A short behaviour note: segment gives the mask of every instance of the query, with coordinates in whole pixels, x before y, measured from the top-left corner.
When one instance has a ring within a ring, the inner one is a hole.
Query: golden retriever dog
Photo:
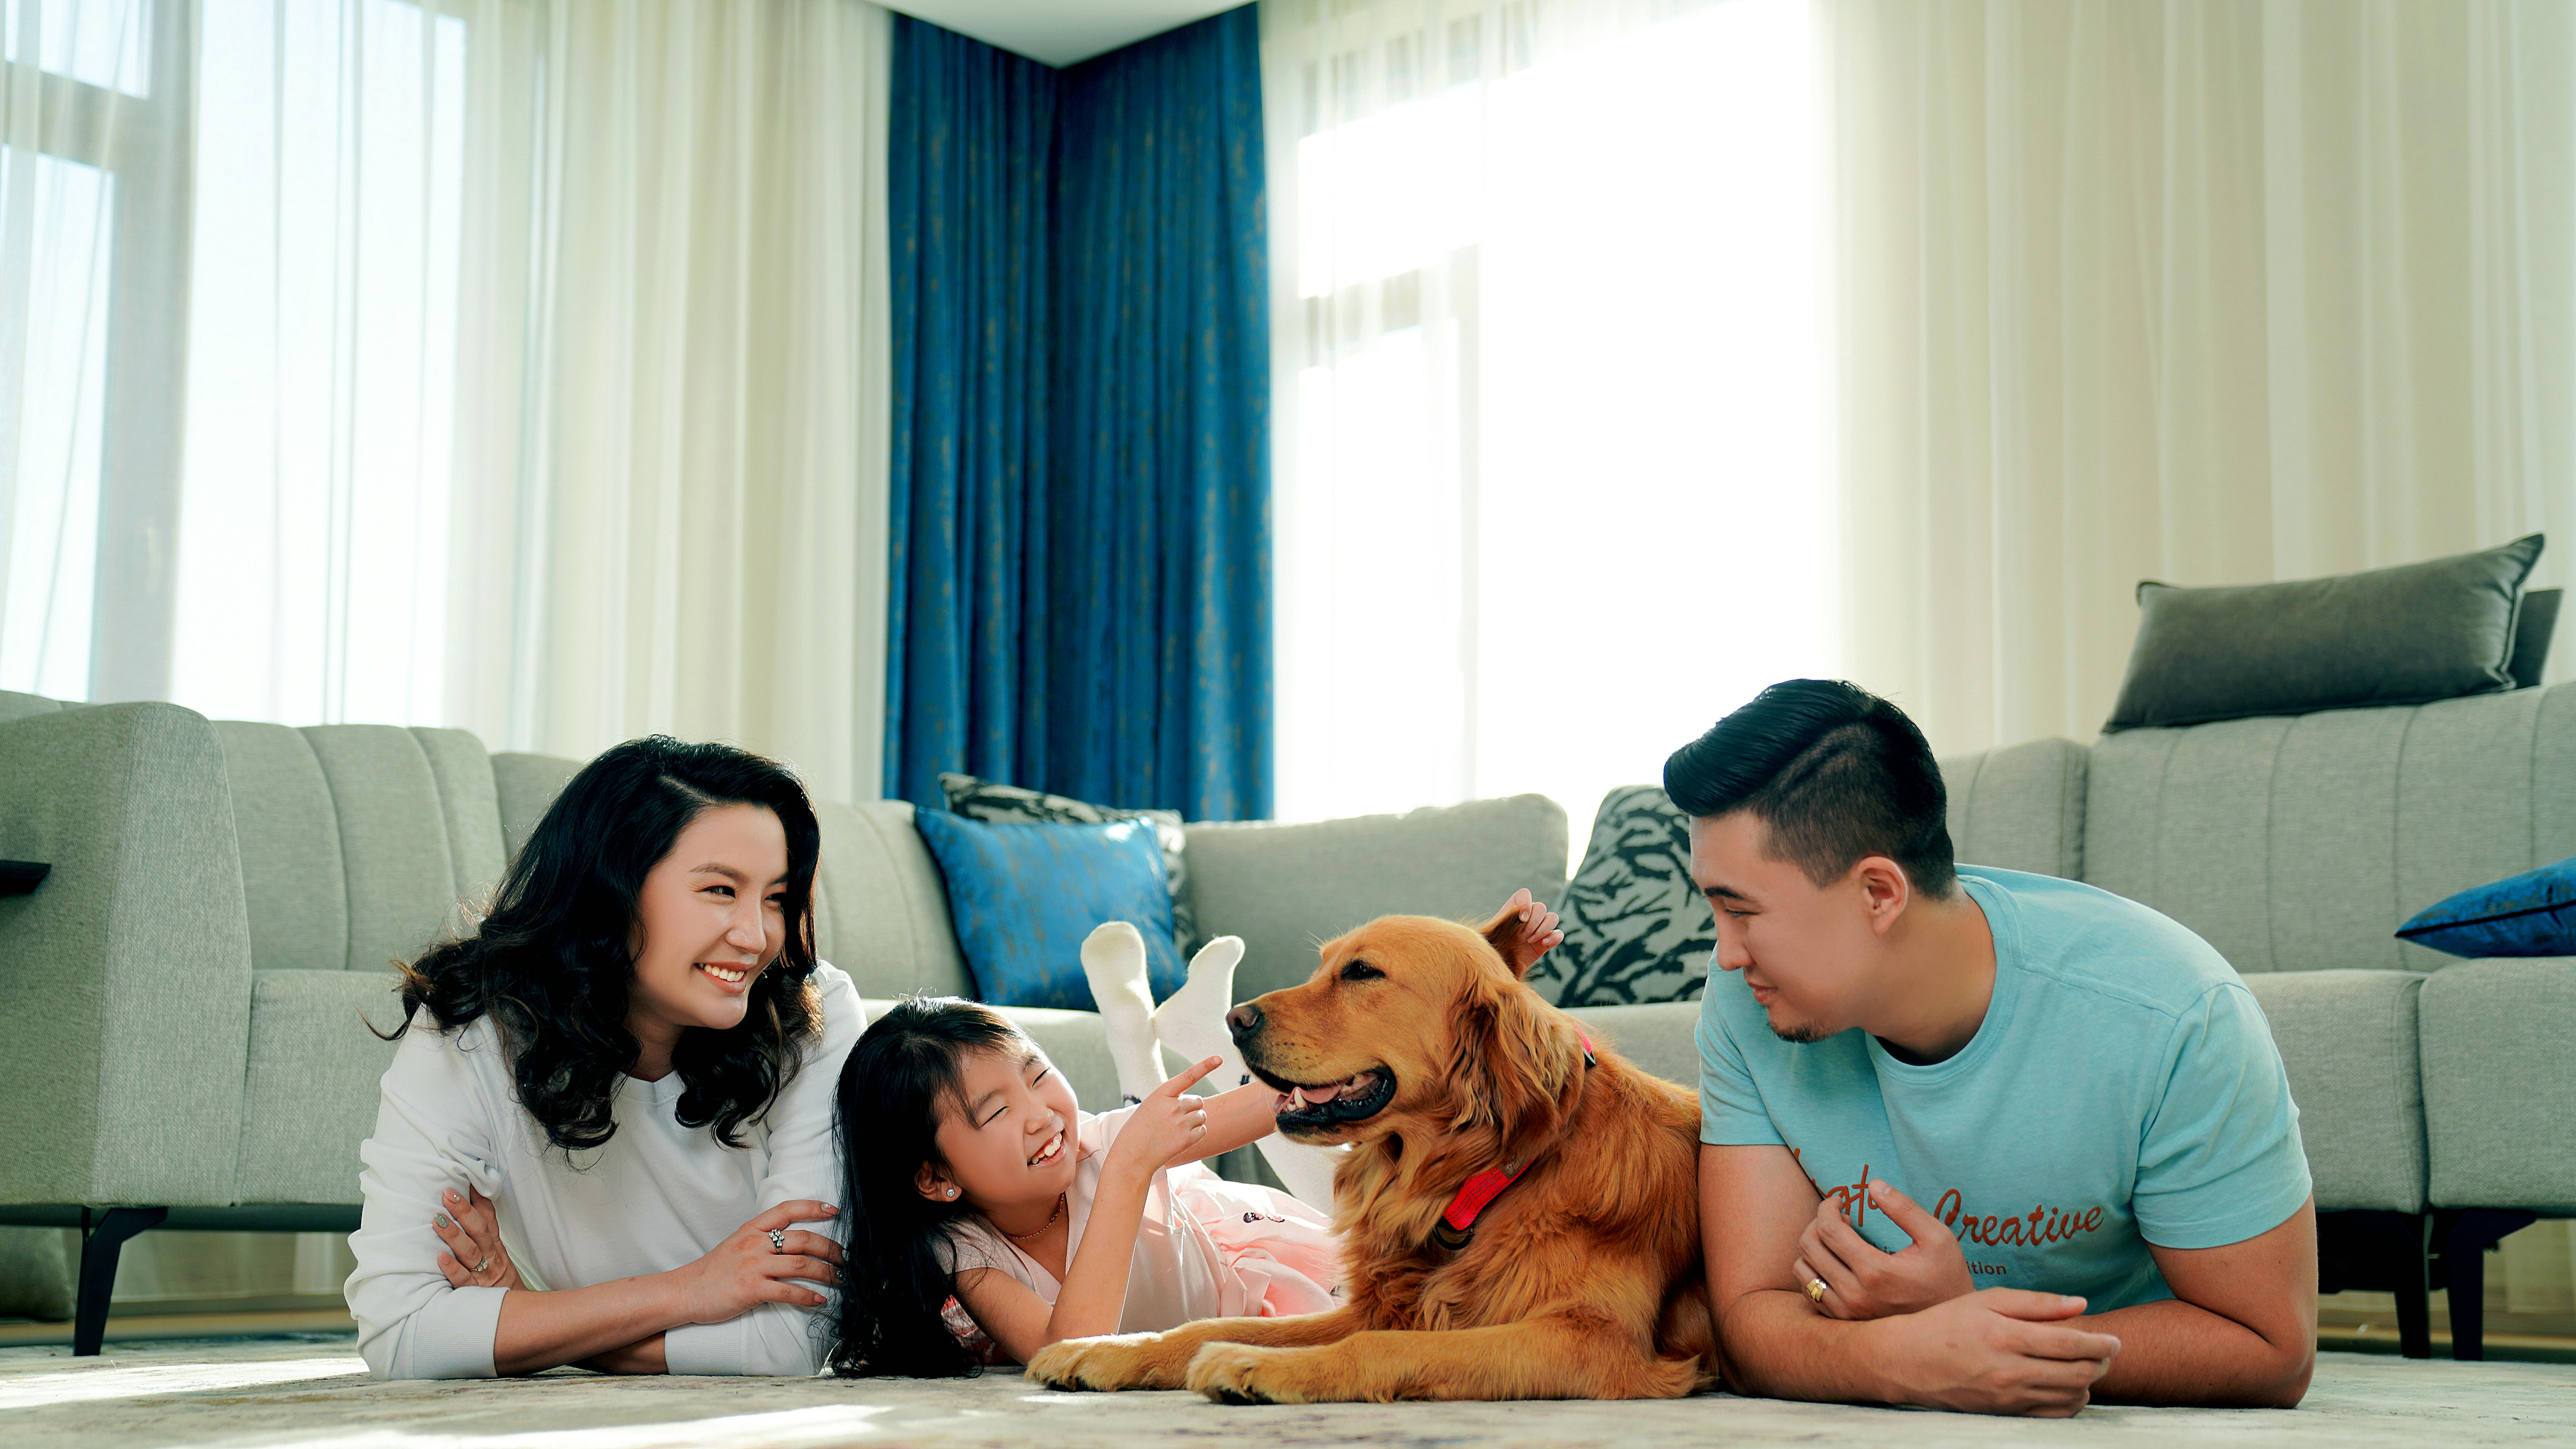
[[[1185,1388],[1231,1403],[1684,1396],[1715,1382],[1718,1362],[1702,1267],[1696,1182],[1698,1105],[1691,1091],[1639,1072],[1530,989],[1509,962],[1518,921],[1508,912],[1481,928],[1419,917],[1383,917],[1328,944],[1310,981],[1236,1007],[1228,1021],[1248,1066],[1281,1093],[1279,1128],[1300,1142],[1357,1144],[1335,1174],[1335,1222],[1344,1244],[1343,1306],[1310,1316],[1205,1320],[1169,1332],[1068,1340],[1044,1348],[1026,1368],[1030,1378],[1061,1389]],[[1462,1233],[1452,1226],[1462,1187],[1499,1185],[1493,1171],[1517,1172]]]

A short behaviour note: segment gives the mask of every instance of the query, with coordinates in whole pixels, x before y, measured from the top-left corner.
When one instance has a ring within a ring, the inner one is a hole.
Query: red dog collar
[[[1472,1240],[1474,1224],[1491,1203],[1527,1169],[1530,1162],[1510,1162],[1499,1168],[1487,1169],[1471,1176],[1449,1203],[1434,1231],[1435,1238],[1450,1251],[1458,1251]],[[1587,1070],[1598,1064],[1586,1037],[1578,1034]]]

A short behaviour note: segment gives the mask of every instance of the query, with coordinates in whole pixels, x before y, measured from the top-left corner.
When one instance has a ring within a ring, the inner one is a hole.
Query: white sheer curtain
[[[2238,583],[2339,572],[2488,546],[2539,529],[2552,539],[2535,583],[2565,582],[2576,526],[2576,11],[2559,0],[2458,4],[2269,0],[2260,5],[2168,0],[1819,0],[1834,163],[1837,431],[1846,543],[1845,651],[1851,676],[1900,700],[1945,753],[2051,734],[2089,740],[2110,710],[2135,628],[2135,582]],[[2514,1236],[2489,1264],[2490,1305],[2563,1330],[2576,1306],[2569,1223],[2545,1222]],[[2560,630],[2549,675],[2565,678],[2572,631]]]
[[[534,245],[488,256],[462,374],[477,398],[460,433],[461,483],[448,716],[497,742],[577,756],[651,730],[740,740],[788,758],[828,798],[874,799],[880,782],[890,329],[884,200],[889,17],[856,0],[678,0],[645,8],[558,0],[550,9],[537,186],[520,212]]]
[[[883,160],[888,18],[860,0],[675,0],[643,9],[579,0],[224,0],[7,0],[8,76],[0,182],[0,686],[78,699],[169,698],[222,718],[464,724],[494,746],[582,755],[649,729],[738,740],[786,756],[832,798],[873,797],[879,753],[888,374]]]
[[[1901,700],[1945,753],[2051,734],[2091,739],[2114,701],[2135,626],[2139,578],[2206,585],[2309,576],[2438,556],[2548,531],[2539,583],[2562,582],[2576,539],[2576,75],[2576,10],[2561,3],[2396,4],[2342,0],[2118,0],[1820,0],[1835,163],[1838,427],[1848,584],[1843,642],[1852,676]]]
[[[1281,814],[1313,818],[1535,789],[1567,807],[1577,848],[1607,787],[1659,777],[1663,757],[1767,682],[1832,669],[1830,493],[1819,453],[1820,326],[1807,7],[1799,0],[1719,3],[1268,0],[1263,10],[1275,364]]]

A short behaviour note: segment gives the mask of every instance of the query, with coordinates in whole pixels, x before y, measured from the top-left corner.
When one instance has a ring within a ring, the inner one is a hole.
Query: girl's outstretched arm
[[[1205,1136],[1171,1160],[1176,1163],[1194,1162],[1252,1144],[1276,1132],[1276,1107],[1280,1093],[1258,1080],[1214,1096],[1198,1099],[1208,1116]]]

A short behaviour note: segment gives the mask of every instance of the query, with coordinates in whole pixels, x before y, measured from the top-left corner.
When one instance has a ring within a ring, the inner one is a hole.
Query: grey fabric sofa
[[[378,1082],[393,1049],[366,1029],[399,1020],[391,968],[460,923],[578,763],[535,755],[491,754],[463,730],[215,722],[168,703],[82,706],[0,692],[0,859],[47,862],[52,872],[32,894],[0,899],[0,1134],[0,1223],[82,1230],[74,1348],[96,1352],[120,1244],[148,1228],[344,1231],[355,1226],[359,1143],[373,1130]],[[1299,977],[1317,942],[1381,912],[1480,915],[1524,885],[1550,898],[1564,882],[1566,828],[1562,808],[1536,795],[1386,817],[1302,825],[1193,826],[1194,895],[1203,929],[1251,943],[1237,985],[1252,994]],[[972,994],[937,872],[902,803],[817,804],[824,838],[816,901],[820,951],[877,1001],[912,992]],[[1089,1103],[1116,1102],[1115,1078],[1095,1017],[1082,1011],[1014,1010]],[[1248,1151],[1220,1170],[1258,1171]]]
[[[0,899],[0,1056],[18,1067],[0,1088],[0,1222],[92,1225],[85,1273],[137,1222],[251,1228],[339,1227],[354,1216],[357,1144],[369,1130],[386,1049],[357,1024],[361,1010],[388,1025],[387,963],[420,947],[500,870],[575,762],[484,751],[461,731],[212,723],[172,705],[72,706],[0,693],[0,859],[50,860],[56,873],[31,897]],[[2409,1353],[2428,1353],[2427,1282],[2450,1284],[2455,1353],[2477,1356],[2480,1253],[2533,1214],[2576,1214],[2576,961],[2456,961],[2394,940],[2399,922],[2456,890],[2576,854],[2576,685],[2420,705],[2121,732],[2089,747],[2047,739],[1944,760],[1960,859],[2082,879],[2164,910],[2206,936],[2248,977],[2285,1057],[2317,1186],[2325,1286],[2394,1289]],[[1203,929],[1246,938],[1239,997],[1300,980],[1320,941],[1378,913],[1481,914],[1523,884],[1552,900],[1563,883],[1565,816],[1552,801],[1529,795],[1405,815],[1299,825],[1192,825],[1188,846]],[[820,943],[873,996],[970,989],[936,873],[901,804],[824,805]],[[1696,1002],[1578,1010],[1597,1034],[1658,1075],[1694,1082]],[[1088,1013],[1016,1012],[1090,1102],[1115,1096],[1107,1055]]]

